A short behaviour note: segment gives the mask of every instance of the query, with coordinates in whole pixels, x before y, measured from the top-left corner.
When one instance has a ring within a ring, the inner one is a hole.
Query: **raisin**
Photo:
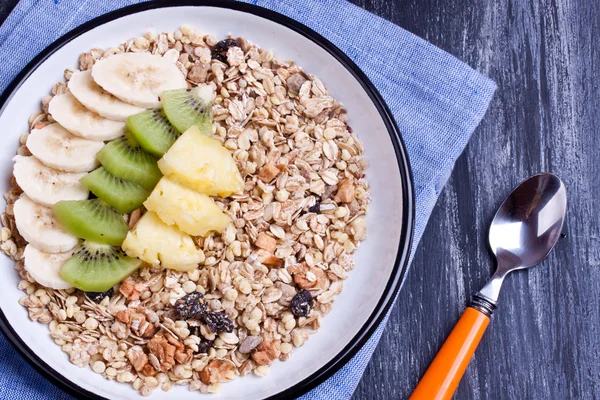
[[[210,340],[207,340],[201,337],[201,340],[199,344],[198,345],[198,349],[197,353],[203,354],[208,353],[208,352],[213,345],[214,341]]]
[[[313,299],[312,295],[306,290],[302,288],[292,299],[290,305],[292,314],[297,317],[306,317],[310,312],[312,307]]]
[[[106,296],[107,297],[111,298],[114,293],[114,292],[113,288],[110,288],[110,289],[104,292],[85,292],[89,299],[95,302],[99,302],[103,300]]]
[[[224,312],[210,312],[204,314],[203,319],[204,322],[210,330],[214,333],[223,332],[227,332],[229,333],[233,331],[233,322],[229,318]]]
[[[175,303],[175,310],[178,316],[183,319],[188,319],[198,317],[202,315],[206,312],[206,305],[203,299],[205,297],[200,293],[196,292],[192,292],[179,299]]]
[[[220,61],[227,64],[227,52],[229,48],[234,47],[240,47],[239,43],[233,39],[224,39],[215,45],[212,51],[212,58]]]
[[[317,213],[317,215],[320,211],[320,201],[316,200],[318,201],[312,206],[308,208],[308,212],[313,213]]]

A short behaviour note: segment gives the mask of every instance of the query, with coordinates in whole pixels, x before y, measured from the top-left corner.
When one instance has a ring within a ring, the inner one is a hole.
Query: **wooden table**
[[[409,395],[463,310],[470,294],[481,287],[492,273],[493,266],[484,246],[488,224],[501,201],[520,180],[542,171],[557,173],[564,181],[569,192],[569,210],[566,234],[548,260],[536,269],[513,275],[505,284],[499,308],[458,390],[458,399],[591,399],[600,395],[600,228],[597,215],[600,211],[600,43],[600,14],[597,0],[351,0],[357,4],[401,26],[460,58],[498,83],[498,89],[487,114],[457,165],[435,209],[383,338],[354,396],[354,400],[403,399]],[[0,22],[4,20],[17,0],[0,0]]]
[[[554,172],[567,186],[569,204],[566,234],[549,258],[537,268],[511,276],[505,283],[497,311],[457,392],[456,399],[591,399],[600,397],[600,161],[600,5],[597,0],[351,0],[357,4],[399,25],[454,55],[496,81],[498,88],[489,110],[460,159],[434,211],[384,335],[366,372],[355,393],[354,400],[403,399],[408,397],[462,312],[471,293],[481,287],[492,273],[493,265],[485,247],[488,225],[501,201],[522,179],[542,171]]]

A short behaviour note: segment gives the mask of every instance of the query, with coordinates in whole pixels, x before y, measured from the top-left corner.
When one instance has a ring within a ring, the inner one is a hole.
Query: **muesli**
[[[370,200],[362,144],[350,127],[345,107],[329,95],[323,83],[291,61],[282,61],[243,38],[217,39],[184,26],[172,33],[147,33],[108,50],[96,48],[81,54],[78,71],[70,67],[42,103],[42,109],[29,118],[30,132],[22,134],[11,191],[5,195],[7,206],[2,218],[1,250],[15,261],[25,295],[20,301],[32,320],[48,324],[51,336],[76,366],[87,367],[109,379],[129,383],[145,397],[158,387],[167,390],[178,384],[205,393],[217,393],[222,383],[250,373],[265,377],[276,360],[285,361],[318,329],[354,264],[351,256],[367,235],[363,218]],[[193,157],[213,160],[212,170],[197,169]],[[120,81],[111,76],[125,62],[131,62]],[[38,179],[55,182],[59,191],[42,187]],[[164,68],[163,80],[146,82],[160,68]],[[180,111],[191,104],[196,108],[192,116]],[[131,148],[141,147],[146,153],[133,157]],[[100,222],[92,227],[85,219],[91,215]],[[79,150],[77,158],[68,153],[70,146]],[[147,160],[158,160],[159,169]],[[107,291],[90,290],[111,286]]]

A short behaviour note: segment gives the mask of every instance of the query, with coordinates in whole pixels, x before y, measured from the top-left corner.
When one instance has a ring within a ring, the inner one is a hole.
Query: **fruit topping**
[[[81,200],[88,198],[88,191],[79,181],[86,173],[62,172],[44,165],[34,157],[26,157],[18,155],[14,157],[15,163],[13,173],[15,180],[19,186],[31,200],[43,205],[50,206],[61,200]]]
[[[168,120],[163,110],[149,110],[144,112],[130,116],[127,120],[127,126],[133,138],[144,150],[157,157],[162,157],[175,142],[180,135],[180,133]]]
[[[131,257],[137,257],[150,264],[155,265],[160,265],[165,268],[180,270],[189,270],[197,267],[200,262],[204,259],[204,254],[202,250],[197,249],[193,239],[187,234],[181,231],[176,226],[169,226],[163,223],[154,212],[148,211],[139,220],[132,230],[128,234],[122,246],[123,250]]]
[[[57,122],[74,135],[87,139],[100,141],[116,139],[125,133],[125,124],[119,121],[115,121],[104,118],[97,114],[89,110],[69,92],[55,96],[50,100],[48,111],[56,122]]]
[[[30,244],[37,249],[50,253],[57,253],[66,252],[74,248],[78,243],[78,238],[67,231],[53,214],[51,209],[34,202],[26,195],[22,195],[13,205],[16,226],[21,236]]]
[[[71,257],[73,250],[62,253],[48,253],[37,249],[30,244],[25,247],[23,255],[25,268],[35,281],[46,287],[57,289],[67,289],[73,287],[60,277],[60,271],[64,263]]]
[[[163,90],[187,88],[187,82],[176,64],[159,55],[154,55],[147,52],[139,52],[137,53],[121,53],[97,61],[92,68],[92,76],[95,82],[106,91],[125,102],[145,108],[160,108],[159,96]]]
[[[223,197],[242,192],[244,188],[244,183],[236,164],[230,152],[218,141],[202,134],[197,127],[193,126],[182,135],[158,163],[159,168],[165,176],[195,191],[209,195],[217,195]]]
[[[54,205],[53,210],[56,217],[61,224],[70,233],[80,238],[100,243],[117,246],[121,245],[127,234],[128,228],[127,224],[119,212],[98,199],[92,199],[90,200],[66,201],[60,201]]]
[[[106,291],[102,292],[85,292],[89,299],[93,301],[98,303],[102,301],[106,297],[110,298],[114,294],[114,290],[112,287]]]
[[[313,213],[320,213],[320,209],[321,205],[320,201],[317,199],[316,203],[308,208],[308,212]]]
[[[108,290],[131,274],[141,266],[142,262],[141,260],[129,257],[122,252],[121,249],[108,245],[95,243],[90,241],[84,241],[81,246],[77,249],[70,259],[66,261],[61,270],[60,274],[62,278],[73,286],[83,291],[90,292],[103,292]]]
[[[233,323],[229,317],[223,312],[208,312],[203,315],[203,321],[212,332],[215,333],[225,332],[229,333],[233,331]]]
[[[130,141],[126,138],[121,138],[107,144],[98,154],[98,158],[103,167],[110,173],[119,178],[138,184],[148,190],[152,190],[162,176],[160,170],[158,169],[156,159],[139,147],[132,145]]]
[[[231,221],[230,217],[223,212],[209,196],[198,193],[167,178],[163,177],[159,182],[144,204],[147,209],[155,212],[162,221],[168,225],[176,225],[184,232],[194,236],[205,236],[212,231],[222,232]]]
[[[291,311],[294,316],[299,317],[306,317],[310,313],[312,306],[313,302],[313,298],[309,291],[302,289],[292,298],[290,305]]]
[[[124,102],[105,91],[93,81],[91,70],[85,71],[75,71],[68,82],[68,87],[73,96],[88,109],[107,119],[124,122],[128,116],[144,111],[144,109]]]
[[[45,165],[49,167],[68,172],[85,172],[90,171],[95,168],[98,164],[96,157],[97,153],[104,147],[104,143],[101,141],[90,140],[75,136],[70,133],[59,124],[54,123],[39,129],[33,129],[27,138],[26,146],[33,155]]]
[[[119,178],[110,174],[105,168],[101,167],[83,177],[81,181],[95,196],[121,213],[128,214],[134,210],[139,208],[148,197],[151,192],[139,185]]]
[[[195,124],[204,135],[212,136],[212,102],[214,91],[212,87],[208,85],[204,85],[190,89],[168,90],[161,93],[161,102],[166,116],[172,125],[180,132],[184,132]]]
[[[230,47],[240,47],[240,44],[236,40],[228,38],[218,42],[213,48],[212,53],[212,58],[220,61],[227,64],[227,53]]]
[[[206,312],[207,306],[204,300],[204,296],[198,292],[193,292],[186,295],[179,299],[175,303],[175,310],[180,319],[186,319],[199,318]]]
[[[205,339],[200,335],[198,335],[201,339],[200,343],[198,345],[198,349],[197,353],[201,354],[205,354],[213,347],[214,341]]]

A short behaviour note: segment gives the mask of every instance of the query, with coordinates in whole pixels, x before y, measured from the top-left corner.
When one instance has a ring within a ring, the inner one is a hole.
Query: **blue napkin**
[[[308,26],[326,37],[348,55],[368,76],[383,96],[394,116],[407,146],[414,176],[416,199],[416,219],[413,254],[427,223],[431,211],[454,166],[455,161],[462,152],[474,130],[484,115],[496,87],[494,83],[452,56],[393,24],[343,0],[243,0],[286,15]],[[0,90],[4,90],[17,73],[38,53],[56,39],[87,20],[118,8],[139,2],[132,0],[22,0],[0,28]],[[4,337],[0,335],[0,398],[10,400],[33,399],[73,399],[43,378],[20,357]],[[350,399],[379,340],[388,317],[368,342],[349,363],[328,380],[301,398],[306,400],[321,399]]]

